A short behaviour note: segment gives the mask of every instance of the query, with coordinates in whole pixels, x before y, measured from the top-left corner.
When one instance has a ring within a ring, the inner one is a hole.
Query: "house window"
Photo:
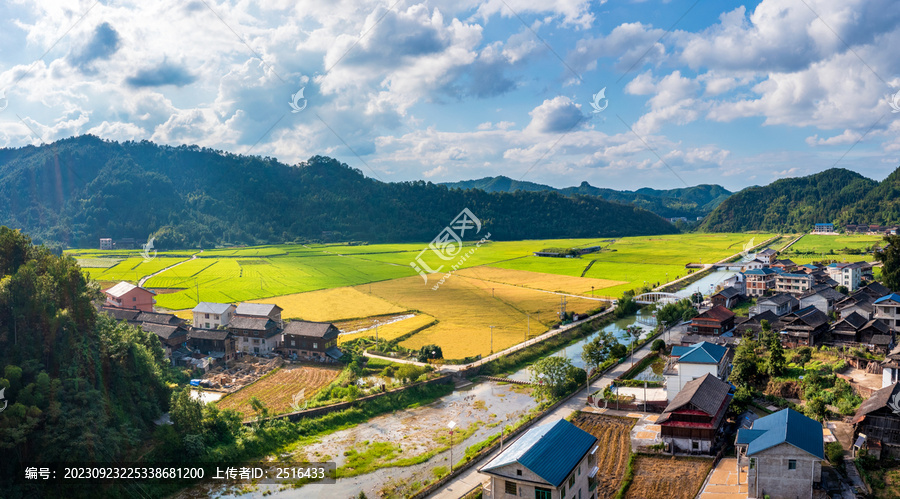
[[[793,459],[789,459],[791,460],[788,460],[788,469],[791,470],[795,470],[797,467],[797,461]]]
[[[522,476],[522,471],[521,469],[517,469],[516,472],[517,472],[517,476]]]
[[[207,319],[209,319],[209,315],[210,314],[206,313],[204,318]]]
[[[205,326],[208,330],[210,328],[210,324],[208,321],[206,324],[205,322]]]
[[[574,485],[575,479],[575,475],[574,474],[569,478],[569,482],[568,482],[570,490]]]
[[[551,499],[551,491],[548,489],[540,487],[535,487],[535,499]]]
[[[514,482],[509,481],[505,481],[505,493],[509,495],[517,495],[517,484]]]
[[[318,349],[318,345],[317,343],[313,343],[313,349]]]
[[[135,302],[136,302],[136,297],[132,297],[132,301]]]
[[[295,341],[293,340],[291,340],[291,346],[294,347],[295,345]]]
[[[700,446],[700,442],[698,441],[693,441],[691,442],[692,446],[692,449],[695,450],[699,450]]]
[[[565,498],[566,492],[566,488],[565,484],[563,484],[560,490],[560,498]]]

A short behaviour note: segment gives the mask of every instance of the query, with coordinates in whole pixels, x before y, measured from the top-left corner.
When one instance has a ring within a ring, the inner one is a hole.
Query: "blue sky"
[[[900,88],[900,9],[887,0],[637,1],[529,0],[448,1],[242,1],[14,0],[0,5],[0,86],[6,96],[0,116],[0,147],[18,147],[88,133],[115,140],[146,140],[175,145],[186,143],[277,158],[291,165],[318,154],[332,156],[380,180],[451,181],[501,175],[562,187],[587,181],[596,186],[625,189],[718,183],[732,190],[821,171],[836,165],[881,180],[900,165],[900,116],[890,105]],[[594,113],[592,96],[605,88],[604,110]],[[301,111],[292,113],[291,96],[302,88]]]

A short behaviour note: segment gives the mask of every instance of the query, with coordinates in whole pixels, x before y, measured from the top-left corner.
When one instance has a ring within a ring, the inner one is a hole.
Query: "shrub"
[[[825,450],[826,456],[828,460],[833,466],[837,466],[838,464],[843,462],[844,450],[842,446],[839,442],[830,442],[825,445]]]
[[[664,340],[662,339],[657,339],[652,342],[651,350],[655,352],[659,352],[665,349],[666,348],[666,344]]]

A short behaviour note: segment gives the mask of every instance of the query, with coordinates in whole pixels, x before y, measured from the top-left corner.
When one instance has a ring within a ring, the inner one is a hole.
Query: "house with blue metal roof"
[[[900,331],[900,294],[894,293],[890,293],[879,298],[874,301],[874,318],[879,319],[887,325],[891,331],[896,332]]]
[[[667,400],[672,401],[688,382],[700,378],[706,374],[710,374],[725,381],[730,373],[731,361],[731,353],[728,347],[704,341],[688,346],[674,346],[663,370],[663,375],[665,379],[667,394]]]
[[[589,498],[592,491],[590,480],[598,471],[596,464],[597,438],[566,420],[558,421],[531,428],[478,471],[490,477],[490,489],[492,498],[525,497],[540,499],[555,499],[563,497],[576,497]]]
[[[739,428],[735,443],[738,460],[738,468],[747,468],[748,497],[812,497],[814,485],[821,481],[821,462],[825,459],[823,431],[822,424],[792,409],[784,409],[754,421],[751,428]]]

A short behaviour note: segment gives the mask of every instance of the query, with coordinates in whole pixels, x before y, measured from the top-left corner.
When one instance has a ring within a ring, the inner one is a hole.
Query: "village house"
[[[812,233],[815,234],[830,234],[828,235],[834,234],[834,223],[815,223]]]
[[[900,296],[896,293],[892,293],[876,299],[873,304],[875,311],[874,317],[881,320],[894,332],[900,331]]]
[[[236,309],[234,305],[226,303],[199,302],[192,310],[193,324],[196,327],[206,329],[215,329],[221,326],[227,326]]]
[[[808,306],[814,306],[824,313],[828,314],[833,310],[836,303],[847,297],[845,295],[826,285],[822,284],[818,284],[799,296],[799,307],[804,308]]]
[[[748,296],[763,296],[769,290],[775,288],[775,282],[778,272],[770,268],[759,268],[748,270],[743,273],[746,284],[746,292]]]
[[[814,286],[814,276],[801,273],[781,273],[776,276],[775,283],[775,290],[779,293],[790,293],[796,295],[802,294]]]
[[[769,311],[778,316],[785,315],[799,308],[799,300],[791,295],[785,293],[781,293],[769,297],[759,298],[756,305],[750,308],[749,313],[750,317]]]
[[[894,347],[881,363],[883,370],[883,375],[882,388],[900,381],[900,345]]]
[[[477,471],[490,477],[487,493],[494,499],[500,499],[524,497],[538,499],[581,498],[588,499],[596,487],[593,481],[597,472],[597,438],[564,419],[531,428],[485,465]]]
[[[770,265],[771,268],[776,268],[786,272],[796,269],[797,267],[796,263],[789,259],[777,259],[772,261]]]
[[[709,454],[714,453],[717,436],[720,432],[731,397],[730,390],[732,385],[707,372],[701,377],[687,382],[682,389],[669,404],[657,421],[660,426],[660,438],[670,453]]]
[[[106,305],[113,307],[135,309],[152,313],[155,302],[154,297],[154,292],[127,282],[122,281],[114,286],[103,291],[106,297]]]
[[[707,335],[718,335],[734,329],[734,320],[735,314],[730,310],[724,307],[718,305],[694,317],[689,327],[689,331],[696,334]]]
[[[861,328],[859,333],[860,343],[864,345],[871,350],[883,354],[887,354],[892,346],[895,345],[895,334],[884,322],[879,319],[872,319]]]
[[[727,347],[704,341],[689,346],[673,346],[669,357],[663,370],[667,395],[667,400],[672,401],[688,382],[701,377],[706,374],[710,374],[724,380],[730,375],[731,356]]]
[[[745,278],[742,273],[738,272],[730,277],[723,280],[721,284],[723,288],[733,288],[737,290],[740,295],[746,295],[746,289]]]
[[[111,238],[100,238],[100,250],[112,250],[113,248],[113,242]]]
[[[754,270],[768,268],[768,265],[762,261],[758,259],[754,259],[749,261],[744,262],[740,262],[736,265],[741,271]],[[729,270],[733,270],[735,268],[729,268]]]
[[[267,316],[259,317],[234,315],[227,327],[234,337],[237,350],[244,353],[261,354],[268,354],[275,350],[281,340],[281,330],[276,322]]]
[[[216,360],[226,362],[235,359],[237,355],[237,351],[235,339],[230,331],[221,329],[209,329],[191,328],[188,334],[187,343],[188,347]]]
[[[147,312],[136,309],[130,309],[106,306],[100,306],[99,311],[108,315],[118,321],[125,321],[130,324],[141,328],[145,331],[155,333],[160,341],[167,358],[171,358],[172,352],[184,346],[187,340],[187,335],[189,330],[185,320],[178,317],[173,314],[151,312]]]
[[[312,360],[324,362],[330,362],[337,361],[343,354],[337,347],[337,339],[340,332],[332,323],[326,323],[295,320],[287,323],[284,329],[280,350],[285,354],[307,360]]]
[[[739,303],[742,299],[741,293],[739,289],[732,287],[726,287],[709,297],[714,306],[721,306],[730,309]]]
[[[900,457],[900,382],[894,382],[872,394],[867,400],[862,403],[851,421],[854,426],[854,435],[857,439],[857,446],[865,448],[872,454],[879,458],[891,456],[895,458]]]
[[[781,319],[780,336],[782,345],[786,348],[791,348],[803,346],[817,346],[823,342],[823,337],[829,328],[828,316],[813,306],[809,306],[787,315]]]
[[[759,260],[766,265],[770,265],[777,255],[777,251],[770,248],[766,248],[756,254],[755,259]]]
[[[156,334],[160,341],[164,349],[167,358],[171,358],[172,352],[184,346],[187,342],[189,329],[184,325],[164,324],[148,322],[144,322],[140,324],[141,329]]]
[[[260,318],[267,318],[275,322],[278,328],[283,328],[284,324],[281,313],[284,309],[274,304],[253,303],[241,302],[234,311],[234,316],[238,316]]]
[[[858,313],[854,312],[837,321],[832,325],[831,330],[832,339],[831,344],[837,346],[856,346],[859,342],[859,332],[869,321]]]
[[[740,336],[757,337],[762,329],[762,320],[768,321],[771,329],[776,331],[779,326],[780,317],[776,315],[770,310],[765,310],[763,313],[756,314],[751,317],[736,317],[735,334]]]
[[[866,293],[861,291],[857,291],[849,296],[835,303],[834,308],[838,316],[842,318],[853,313],[857,313],[862,316],[870,319],[874,317],[875,312],[874,301],[876,300]]]
[[[775,498],[812,498],[814,484],[821,482],[821,463],[825,459],[823,429],[819,422],[788,408],[757,419],[749,429],[743,428],[738,430],[735,442],[738,468],[747,467],[748,497],[757,498],[768,496]]]

